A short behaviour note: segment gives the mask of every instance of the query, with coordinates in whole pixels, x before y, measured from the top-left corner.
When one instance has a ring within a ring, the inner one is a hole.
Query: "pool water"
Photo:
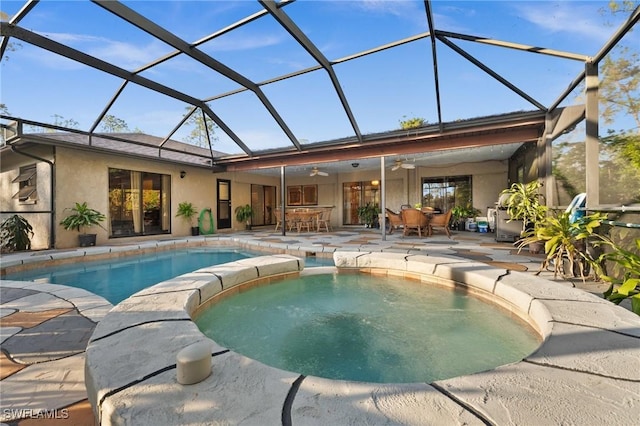
[[[135,293],[152,285],[201,268],[266,254],[233,249],[199,248],[196,249],[184,249],[162,252],[155,254],[135,256],[92,262],[78,262],[74,264],[51,267],[9,274],[3,279],[11,280],[45,282],[65,285],[85,289],[106,299],[114,305]],[[318,259],[309,257],[305,259],[305,266],[333,265],[332,259]]]
[[[519,320],[493,306],[465,293],[400,279],[357,274],[339,275],[324,274],[303,277],[253,289],[219,301],[195,320],[201,331],[221,345],[271,366],[302,374],[337,379],[384,383],[430,382],[486,370],[523,359],[539,346],[540,342],[533,330]]]

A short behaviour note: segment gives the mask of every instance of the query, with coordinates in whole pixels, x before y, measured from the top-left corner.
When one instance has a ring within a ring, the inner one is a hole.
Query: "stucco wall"
[[[506,161],[485,161],[477,163],[463,163],[458,165],[441,167],[420,168],[419,173],[420,177],[453,176],[472,175],[472,189],[473,207],[481,210],[482,216],[486,215],[488,207],[494,208],[499,192],[507,187],[508,171],[508,165]]]
[[[181,165],[157,162],[122,156],[113,156],[100,153],[59,148],[57,153],[56,170],[58,183],[56,193],[55,208],[58,214],[57,223],[66,215],[65,210],[75,205],[76,202],[87,202],[88,206],[108,215],[108,168],[115,168],[171,175],[171,236],[185,236],[190,234],[190,223],[175,217],[178,203],[185,201],[192,202],[198,210],[209,207],[215,212],[216,198],[215,176],[210,170],[185,167]],[[56,248],[77,247],[77,232],[64,230],[63,226],[57,225],[56,231],[57,235]],[[107,229],[95,228],[91,231],[97,233],[97,245],[110,241]],[[180,177],[180,170],[186,171],[185,178]],[[108,218],[102,225],[108,229]],[[157,238],[156,234],[146,238]],[[146,237],[135,237],[140,240]]]
[[[0,211],[7,213],[0,214],[0,222],[16,213],[25,218],[32,227],[34,233],[31,239],[31,249],[38,250],[50,248],[50,226],[52,218],[51,209],[51,166],[46,162],[5,150],[0,161]],[[11,182],[19,176],[20,167],[36,164],[37,176],[36,180],[37,192],[37,198],[35,202],[28,202],[24,203],[12,198],[19,190],[20,184]],[[53,160],[53,149],[49,147],[41,147],[23,150],[26,152],[49,161]]]

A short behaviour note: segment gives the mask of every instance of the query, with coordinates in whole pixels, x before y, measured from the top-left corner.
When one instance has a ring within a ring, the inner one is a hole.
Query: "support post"
[[[600,205],[599,194],[599,140],[598,136],[599,128],[598,88],[599,84],[598,69],[597,63],[587,62],[586,67],[586,86],[585,90],[586,108],[585,113],[586,117],[585,152],[585,172],[587,201],[586,208]]]

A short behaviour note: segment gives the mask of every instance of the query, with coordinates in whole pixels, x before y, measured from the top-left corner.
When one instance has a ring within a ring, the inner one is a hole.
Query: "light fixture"
[[[353,163],[351,163],[351,165],[353,168],[357,168],[359,165],[359,163],[355,162]]]
[[[377,186],[379,185],[379,181],[377,180],[372,180],[371,183],[373,186]]]
[[[186,171],[182,170],[180,172],[180,178],[183,179],[186,175]]]

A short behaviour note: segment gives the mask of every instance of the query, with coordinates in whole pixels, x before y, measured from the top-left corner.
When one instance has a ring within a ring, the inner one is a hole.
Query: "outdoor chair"
[[[387,208],[386,209],[386,213],[387,221],[389,228],[388,234],[392,234],[394,230],[402,226],[403,222],[400,214],[393,211]]]
[[[447,234],[448,238],[451,238],[449,227],[449,223],[451,218],[452,213],[451,209],[443,214],[435,214],[431,216],[428,227],[429,235],[433,235],[433,228],[443,228]]]
[[[326,232],[330,232],[331,228],[330,220],[331,216],[332,208],[327,208],[323,209],[318,217],[317,222],[317,231],[321,233],[323,226],[326,231]]]
[[[404,231],[403,234],[404,236],[408,235],[413,231],[417,232],[418,236],[421,238],[423,234],[428,235],[428,231],[429,221],[426,215],[421,211],[417,209],[406,209],[401,211],[401,215],[403,224]]]
[[[280,208],[276,208],[274,211],[276,223],[274,231],[276,231],[280,228],[281,230],[283,226],[282,223],[282,218],[281,213],[282,215],[282,211]]]

